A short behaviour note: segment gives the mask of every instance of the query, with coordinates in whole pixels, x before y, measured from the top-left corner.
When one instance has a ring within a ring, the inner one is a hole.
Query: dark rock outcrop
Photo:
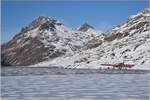
[[[79,27],[78,30],[79,31],[86,32],[89,28],[94,29],[94,27],[93,27],[87,23],[85,23]]]

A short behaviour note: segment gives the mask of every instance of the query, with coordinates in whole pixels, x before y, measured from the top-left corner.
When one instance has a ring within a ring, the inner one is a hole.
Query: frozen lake
[[[76,74],[56,75],[38,75],[18,76],[2,76],[1,80],[2,82],[2,89],[1,91],[3,100],[149,100],[149,76],[150,74],[100,74],[96,73],[94,74]]]
[[[1,79],[2,83],[1,92],[3,100],[149,100],[149,78],[150,73],[147,72],[149,71],[137,70],[103,70],[75,69],[53,68],[37,68],[17,67],[2,67],[1,72],[2,70],[2,77]]]

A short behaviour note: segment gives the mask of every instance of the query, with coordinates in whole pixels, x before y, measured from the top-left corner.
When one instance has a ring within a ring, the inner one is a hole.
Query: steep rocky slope
[[[86,44],[83,46],[82,51],[75,54],[74,55],[66,56],[59,57],[51,61],[45,61],[34,66],[47,66],[52,65],[65,67],[76,68],[93,68],[106,67],[101,65],[101,64],[118,63],[122,63],[122,62],[130,64],[135,64],[134,68],[143,69],[149,69],[150,61],[150,9],[148,8],[141,12],[136,15],[130,16],[126,22],[119,26],[113,29],[109,32],[105,33],[107,35],[105,36],[98,36],[92,39]]]
[[[76,31],[77,30],[72,30],[67,27],[61,22],[52,17],[40,16],[30,24],[27,26],[21,29],[21,31],[12,38],[9,42],[4,44],[1,46],[2,50],[1,55],[2,59],[1,64],[2,62],[2,66],[9,65],[13,66],[24,65],[30,65],[34,64],[47,60],[51,60],[58,57],[65,55],[69,55],[79,51],[81,47],[86,44],[89,40],[98,35],[99,33],[94,30],[94,28],[90,27],[80,26],[83,28],[80,30]],[[82,30],[82,29],[86,28],[86,30]],[[93,30],[91,31],[88,30]]]

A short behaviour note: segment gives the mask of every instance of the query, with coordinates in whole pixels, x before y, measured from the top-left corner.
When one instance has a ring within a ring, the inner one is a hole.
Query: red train
[[[122,68],[131,68],[136,65],[132,64],[128,64],[120,63],[118,64],[102,64],[100,65],[107,66],[111,66],[115,68],[115,67]]]

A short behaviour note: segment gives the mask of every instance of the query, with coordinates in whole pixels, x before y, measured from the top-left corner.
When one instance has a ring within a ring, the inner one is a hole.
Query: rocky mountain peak
[[[150,8],[145,8],[144,10],[135,15],[129,16],[128,21],[140,19],[140,18],[145,17],[145,18],[149,16],[150,16]]]
[[[144,14],[150,14],[150,8],[146,8],[141,12]]]
[[[32,22],[31,24],[39,23],[42,24],[46,22],[53,23],[57,21],[54,17],[48,16],[40,16],[33,21]]]
[[[55,28],[55,25],[62,25],[64,24],[52,17],[44,16],[40,16],[33,21],[27,26],[26,26],[21,29],[21,33],[25,33],[36,28],[39,28],[40,30],[44,29],[45,30],[46,29]]]
[[[80,26],[80,27],[76,30],[85,32],[89,29],[94,29],[94,27],[93,27],[87,23],[86,22]]]

